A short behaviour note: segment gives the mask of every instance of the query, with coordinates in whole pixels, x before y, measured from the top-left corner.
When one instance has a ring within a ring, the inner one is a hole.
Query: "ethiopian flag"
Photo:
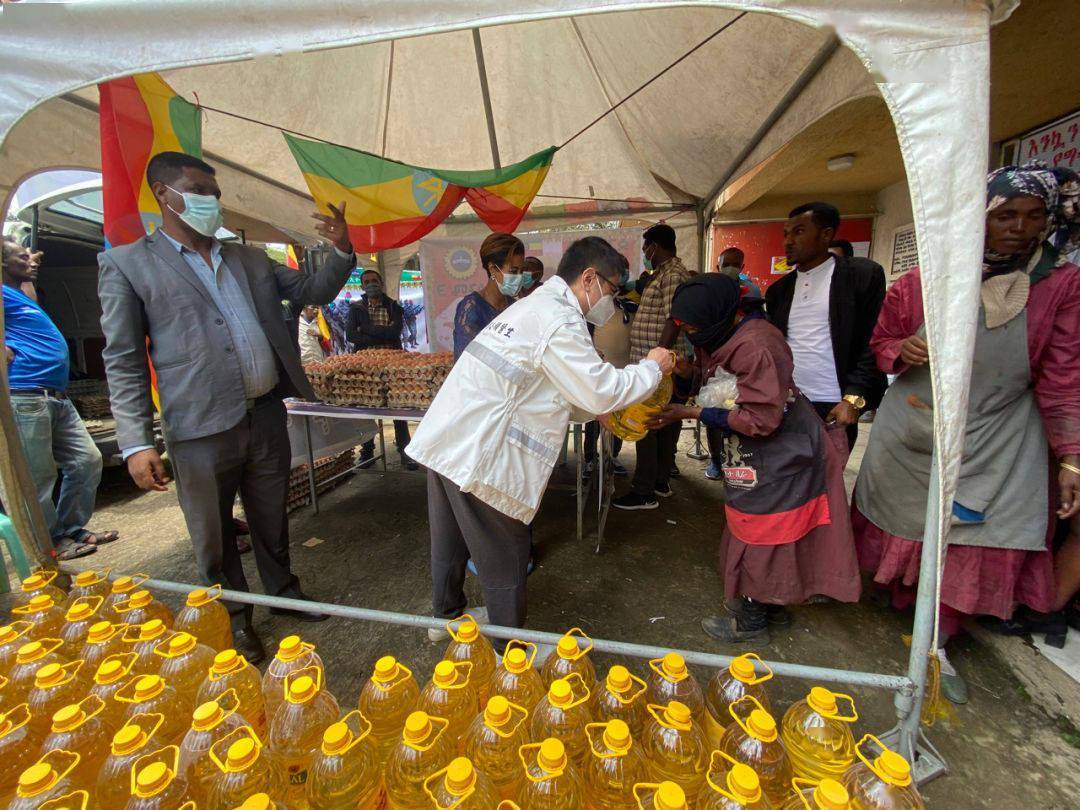
[[[201,128],[198,107],[181,98],[156,72],[104,82],[99,85],[100,100],[99,121],[103,179],[104,233],[110,247],[127,244],[154,230],[161,222],[160,211],[145,178],[146,166],[152,156],[163,151],[175,151],[201,157]]]
[[[493,231],[512,232],[520,222],[543,183],[557,148],[551,147],[511,166],[496,170],[472,171],[447,171],[412,166],[341,146],[306,140],[285,134],[286,141],[303,174],[313,197],[322,208],[345,200],[350,239],[356,252],[370,252],[407,245],[423,237],[449,216],[463,199]]]

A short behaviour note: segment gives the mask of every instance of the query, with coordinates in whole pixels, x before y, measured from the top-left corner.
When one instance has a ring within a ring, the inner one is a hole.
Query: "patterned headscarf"
[[[1047,230],[1037,242],[1042,242],[1053,227],[1053,217],[1058,205],[1059,192],[1058,179],[1045,163],[1032,161],[1022,166],[1005,166],[991,172],[987,179],[987,215],[1014,198],[1022,196],[1033,196],[1044,200],[1048,217]],[[984,253],[985,272],[992,274],[1014,271],[1026,262],[1034,252],[1034,248],[1020,254],[1002,255],[987,248]]]

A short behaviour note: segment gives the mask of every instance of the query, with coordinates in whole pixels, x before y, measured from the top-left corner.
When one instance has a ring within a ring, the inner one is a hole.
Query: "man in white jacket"
[[[585,321],[601,326],[614,312],[613,295],[619,288],[623,266],[619,253],[601,237],[586,237],[572,244],[561,261],[556,275],[536,292],[507,308],[469,344],[440,390],[406,451],[413,459],[428,468],[428,501],[431,542],[434,616],[450,620],[461,615],[467,606],[463,587],[468,557],[475,560],[491,624],[522,627],[526,617],[526,572],[530,551],[529,525],[536,513],[572,418],[585,421],[646,399],[673,366],[672,352],[654,348],[642,362],[619,370],[602,360],[594,348]]]

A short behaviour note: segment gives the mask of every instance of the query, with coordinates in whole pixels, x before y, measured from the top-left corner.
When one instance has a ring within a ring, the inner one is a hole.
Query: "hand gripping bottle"
[[[0,715],[0,791],[7,792],[9,786],[14,784],[19,774],[33,763],[38,755],[43,736],[33,732],[30,724],[31,716],[26,703],[21,703]]]
[[[733,759],[719,750],[714,750],[711,756],[710,765],[707,773],[705,792],[699,804],[700,810],[772,810],[773,806],[764,795],[759,778],[752,768]]]
[[[303,807],[310,765],[318,749],[323,731],[338,719],[340,712],[338,702],[323,686],[323,670],[319,665],[291,673],[287,678],[284,687],[285,699],[272,720],[267,748],[282,772],[285,792],[280,796],[290,807]]]
[[[126,625],[122,637],[125,651],[134,651],[137,657],[133,670],[138,674],[155,674],[159,673],[163,658],[154,654],[157,646],[167,639],[170,635],[165,623],[158,618],[154,618],[137,625]]]
[[[219,652],[231,648],[233,644],[230,617],[227,609],[220,603],[221,585],[215,585],[209,588],[194,590],[188,594],[185,606],[176,614],[172,629],[189,633],[197,638],[200,642]]]
[[[97,775],[95,797],[96,805],[102,809],[123,807],[131,794],[130,777],[132,766],[140,757],[157,748],[156,732],[163,720],[162,714],[137,714],[112,735],[106,757]]]
[[[54,569],[40,569],[21,581],[19,590],[14,599],[14,605],[19,606],[29,604],[36,596],[47,595],[55,603],[63,606],[69,595],[55,584],[59,572]]]
[[[104,601],[108,596],[112,587],[108,579],[108,575],[111,569],[102,570],[85,570],[80,572],[73,578],[71,587],[67,595],[67,601],[64,606],[69,608],[78,600],[85,597],[99,596]]]
[[[825,778],[816,783],[811,780],[796,778],[791,782],[795,793],[783,806],[782,810],[851,810],[852,806],[849,795],[841,783],[829,778]]]
[[[58,710],[77,701],[86,694],[87,684],[80,674],[83,664],[82,660],[62,664],[53,662],[40,667],[35,675],[34,686],[29,690],[26,700],[32,716],[32,724],[39,725],[46,733],[49,728],[53,714]]]
[[[564,745],[560,740],[550,737],[540,743],[526,744],[519,749],[519,755],[524,771],[524,779],[521,785],[516,802],[521,807],[530,810],[577,810],[586,806],[584,792],[577,770],[567,755]]]
[[[88,596],[77,599],[68,606],[58,635],[64,642],[68,651],[75,651],[84,645],[91,626],[99,621],[97,613],[103,600],[101,596]]]
[[[447,735],[447,721],[441,718],[429,716],[425,711],[415,711],[407,716],[400,738],[391,751],[384,769],[384,781],[390,810],[426,810],[431,807],[430,800],[424,789],[424,783],[427,778],[444,766],[453,758],[456,742]]]
[[[282,795],[282,783],[279,770],[263,750],[263,746],[251,726],[242,726],[224,737],[212,746],[210,754],[219,771],[211,785],[207,806],[211,808],[234,808],[257,793],[264,793],[272,797]]]
[[[646,702],[659,705],[667,705],[672,701],[677,700],[690,708],[695,722],[701,724],[704,702],[702,691],[697,681],[688,669],[683,656],[675,652],[670,652],[661,658],[649,660],[650,670],[646,679],[648,687]]]
[[[796,776],[817,782],[825,778],[840,779],[855,759],[854,741],[850,726],[858,717],[853,699],[847,695],[833,692],[823,687],[814,686],[805,699],[792,705],[784,715],[781,726],[781,736]],[[837,699],[847,702],[848,712],[843,714]]]
[[[7,693],[6,698],[10,704],[24,701],[34,684],[37,670],[50,663],[64,664],[69,660],[61,649],[63,642],[57,638],[44,638],[27,642],[19,647],[14,663],[8,675],[9,681],[5,689]]]
[[[859,761],[854,763],[843,776],[842,783],[849,793],[852,807],[861,810],[923,810],[924,804],[912,779],[910,765],[903,756],[890,750],[873,735],[866,734],[854,748]],[[871,761],[866,751],[868,742],[873,742],[879,752]]]
[[[376,810],[384,805],[385,795],[377,750],[370,735],[371,725],[358,710],[353,710],[325,730],[320,747],[311,763],[306,789],[306,798],[310,810]]]
[[[499,694],[512,703],[526,707],[532,707],[544,696],[546,689],[539,673],[533,666],[538,646],[530,642],[511,640],[506,647],[501,666],[497,666],[491,676],[488,692],[488,698]]]
[[[170,627],[174,621],[170,609],[160,602],[156,601],[148,590],[141,589],[131,593],[127,600],[115,602],[112,609],[118,616],[121,623],[132,625],[141,625],[153,619],[159,619],[166,627]]]
[[[298,635],[291,635],[282,639],[276,654],[269,664],[262,678],[262,690],[268,719],[272,721],[277,709],[284,701],[286,677],[291,673],[314,666],[323,667],[322,659],[315,651],[314,645],[303,642]]]
[[[493,785],[501,798],[510,798],[516,795],[521,781],[521,770],[518,754],[518,749],[528,741],[526,736],[528,711],[519,705],[513,704],[501,695],[492,695],[485,709],[474,718],[465,735],[465,756]]]
[[[749,694],[753,696],[765,711],[770,711],[770,702],[763,683],[771,679],[773,675],[772,671],[762,662],[759,656],[753,653],[747,653],[734,658],[727,669],[719,669],[708,685],[705,700],[704,728],[711,748],[717,748],[724,731],[731,723],[729,706]],[[759,675],[755,667],[755,660],[758,668],[764,670],[765,674]]]
[[[491,643],[480,633],[478,625],[471,615],[466,614],[447,623],[446,628],[452,639],[443,655],[443,659],[454,662],[468,661],[472,663],[470,680],[478,694],[480,710],[485,707],[489,696],[489,688],[491,679],[496,667],[496,657]],[[456,632],[453,626],[456,622],[457,626]]]
[[[114,699],[116,694],[134,675],[135,652],[110,656],[103,661],[93,676],[90,688],[90,692],[102,700],[104,708],[100,718],[108,733],[116,731],[123,723],[127,708],[126,704]]]
[[[709,756],[707,742],[700,728],[693,722],[692,714],[687,706],[678,701],[674,701],[666,706],[651,704],[647,706],[650,718],[645,727],[642,742],[643,753],[656,782],[671,781],[680,786],[691,806],[695,806],[704,785]]]
[[[789,757],[779,737],[775,720],[752,696],[747,696],[732,704],[729,711],[735,723],[726,730],[720,742],[719,750],[731,758],[752,768],[759,777],[763,792],[773,805],[781,805],[790,794],[793,773]]]
[[[268,719],[266,714],[259,671],[247,662],[245,658],[233,649],[227,649],[217,654],[209,671],[198,692],[196,701],[197,705],[214,699],[228,689],[235,688],[239,702],[239,712],[250,724],[260,739],[264,738],[268,729]]]
[[[415,708],[445,720],[448,724],[446,735],[454,741],[455,748],[459,750],[463,742],[464,733],[479,710],[477,695],[471,681],[472,663],[467,661],[457,663],[444,660],[435,665],[432,677],[421,692]]]
[[[484,775],[476,770],[467,757],[456,757],[447,766],[428,777],[424,783],[424,788],[431,802],[431,806],[440,810],[489,810],[497,805],[499,798],[494,787]]]
[[[112,581],[111,589],[105,600],[100,612],[103,617],[115,622],[120,621],[120,616],[114,610],[115,605],[126,601],[129,597],[149,576],[145,574],[133,574],[119,577]]]
[[[141,757],[135,761],[131,769],[130,784],[130,796],[124,810],[170,810],[181,807],[189,798],[187,783],[178,774],[178,748],[174,745],[170,745]]]
[[[92,623],[89,628],[84,645],[78,652],[78,657],[86,661],[87,672],[95,672],[104,660],[111,655],[128,651],[129,647],[123,640],[123,635],[127,627],[121,624],[103,620]]]
[[[31,639],[56,638],[64,622],[65,612],[62,606],[49,595],[44,593],[39,593],[31,598],[27,603],[18,607],[12,608],[11,613],[14,619],[27,621],[34,625],[27,631],[27,637]]]
[[[628,726],[624,721],[616,719],[603,723],[589,724],[586,729],[590,742],[589,755],[583,770],[584,789],[588,806],[596,810],[619,810],[632,806],[634,802],[634,785],[645,780],[649,773],[639,745],[635,745]]]
[[[664,781],[657,783],[639,783],[634,786],[634,794],[637,801],[637,805],[640,810],[688,810],[689,807],[684,790],[676,783],[669,781]]]
[[[55,749],[45,753],[35,762],[20,773],[13,796],[9,794],[10,803],[2,805],[9,810],[36,810],[44,802],[67,794],[76,788],[69,776],[80,760],[78,753]]]
[[[380,763],[385,762],[391,750],[399,741],[406,717],[413,711],[419,698],[419,689],[410,670],[391,656],[383,656],[376,662],[371,677],[364,685],[360,694],[358,706],[359,710],[372,726],[371,736],[378,750]]]
[[[180,745],[179,771],[195,797],[205,800],[218,769],[209,756],[213,745],[238,728],[248,725],[243,717],[237,713],[238,701],[235,690],[230,689],[214,700],[200,704],[192,714],[191,726],[185,734]]]
[[[0,673],[7,675],[9,670],[13,666],[18,649],[31,640],[27,635],[28,631],[34,627],[32,623],[24,621],[15,621],[0,627]]]
[[[625,441],[637,442],[648,434],[648,430],[645,426],[649,419],[658,414],[670,402],[674,388],[672,377],[670,374],[663,376],[656,390],[647,399],[611,414],[612,433]]]
[[[179,708],[186,712],[195,706],[196,696],[214,661],[215,653],[211,648],[198,642],[194,636],[186,632],[178,632],[167,638],[162,640],[154,647],[153,654],[162,660],[157,673],[176,690],[181,700]]]
[[[187,729],[187,713],[179,709],[179,699],[174,689],[166,683],[160,675],[143,675],[132,678],[114,694],[114,699],[126,705],[123,720],[126,722],[139,713],[161,713],[164,717],[163,722],[158,731],[160,742],[166,745],[171,745],[180,741]]]
[[[602,722],[619,718],[627,724],[634,739],[641,740],[647,716],[645,693],[648,685],[642,680],[631,674],[627,668],[621,665],[614,665],[609,670],[607,677],[597,687],[592,699],[592,713],[596,720]]]
[[[541,669],[541,677],[546,688],[550,688],[553,681],[575,672],[581,676],[586,687],[592,690],[596,680],[595,670],[588,654],[592,647],[592,640],[579,628],[572,628],[561,637],[555,648],[546,658]],[[581,646],[581,640],[585,641],[585,646]]]
[[[74,767],[69,776],[73,783],[81,786],[92,787],[108,751],[102,740],[107,734],[99,717],[105,704],[94,695],[87,695],[81,701],[64,706],[53,714],[50,732],[42,744],[41,752],[57,749],[73,751],[80,753],[80,762]]]
[[[530,730],[532,739],[542,740],[553,736],[564,744],[567,753],[577,767],[584,763],[589,743],[585,727],[592,719],[589,707],[590,692],[579,673],[575,672],[566,677],[553,681],[546,696],[537,703],[530,715]]]

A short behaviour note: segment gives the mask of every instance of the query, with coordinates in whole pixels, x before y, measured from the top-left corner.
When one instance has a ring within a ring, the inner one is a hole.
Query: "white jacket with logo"
[[[409,456],[501,512],[526,523],[533,520],[559,455],[571,416],[580,421],[634,404],[648,397],[662,380],[659,365],[649,359],[620,370],[601,360],[594,347],[578,301],[565,282],[556,275],[528,297],[511,305],[473,339],[452,369],[407,448]]]

